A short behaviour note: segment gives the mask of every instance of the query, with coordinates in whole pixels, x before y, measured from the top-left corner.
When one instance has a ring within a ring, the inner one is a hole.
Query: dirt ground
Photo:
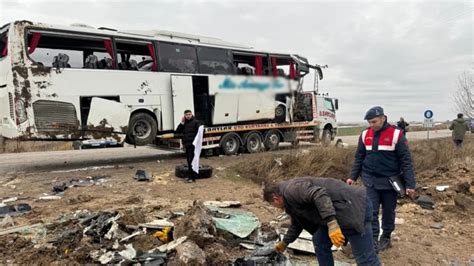
[[[58,233],[59,221],[66,223],[72,214],[87,210],[91,212],[106,211],[117,211],[122,212],[129,225],[152,220],[164,213],[172,211],[187,211],[194,201],[219,200],[217,201],[236,200],[242,203],[241,209],[254,213],[262,223],[267,224],[282,212],[262,201],[261,185],[238,169],[246,165],[258,165],[264,157],[271,161],[286,155],[318,153],[320,148],[316,147],[299,150],[281,151],[274,153],[202,158],[201,163],[215,167],[213,177],[190,184],[174,176],[174,167],[183,162],[185,158],[134,164],[115,165],[111,168],[76,171],[57,171],[14,174],[0,177],[0,195],[3,199],[11,197],[19,197],[15,203],[29,203],[33,209],[31,213],[12,218],[15,225],[31,225],[36,223],[55,224],[42,231],[29,234],[10,234],[0,237],[0,263],[31,263],[48,264],[55,262],[60,264],[93,263],[86,253],[99,246],[90,246],[79,238],[73,252],[67,256],[55,253],[53,249],[47,247],[48,235]],[[474,192],[473,161],[472,154],[445,166],[418,172],[418,194],[431,196],[435,203],[435,210],[421,209],[415,201],[405,199],[399,202],[397,217],[401,223],[397,225],[393,238],[393,247],[379,255],[384,265],[465,265],[474,263],[474,206],[472,205]],[[96,185],[85,187],[75,187],[67,189],[61,199],[47,201],[37,199],[45,193],[52,194],[52,187],[56,184],[76,178],[81,179],[89,177],[105,176],[104,181]],[[224,248],[229,261],[250,252],[242,248],[234,246]],[[133,178],[138,168],[152,172],[154,179],[150,182],[138,182]],[[307,263],[316,261],[312,255],[291,254],[290,259]],[[350,263],[356,262],[338,250],[335,254],[337,260]],[[450,185],[444,192],[436,191],[435,185]],[[436,223],[441,223],[443,228],[437,229],[431,227]],[[217,243],[218,246],[226,243]]]

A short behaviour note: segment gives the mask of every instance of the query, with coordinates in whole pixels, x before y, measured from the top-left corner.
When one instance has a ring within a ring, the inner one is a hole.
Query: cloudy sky
[[[376,105],[383,106],[391,121],[403,116],[408,120],[422,121],[424,109],[433,109],[435,119],[439,121],[454,118],[456,113],[451,95],[455,92],[457,76],[466,71],[474,71],[473,43],[474,29],[474,6],[472,1],[448,0],[436,1],[218,1],[124,1],[84,0],[80,1],[0,0],[0,25],[19,19],[66,25],[79,22],[96,27],[108,27],[120,29],[156,29],[177,31],[210,36],[267,50],[296,53],[305,56],[313,63],[330,66],[325,71],[325,77],[320,83],[320,89],[339,99],[338,120],[344,122],[361,122],[367,108]],[[313,80],[307,78],[304,83],[311,90]]]

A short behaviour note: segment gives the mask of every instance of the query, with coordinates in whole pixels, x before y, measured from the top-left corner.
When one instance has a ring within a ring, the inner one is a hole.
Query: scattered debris
[[[251,213],[244,211],[236,209],[232,209],[220,208],[212,206],[207,207],[216,215],[212,218],[215,224],[218,229],[226,231],[240,238],[247,238],[254,230],[260,226],[260,223],[257,217]],[[219,217],[223,214],[224,216],[223,218]]]
[[[44,196],[41,196],[40,195],[39,200],[57,200],[62,199],[62,197],[57,195],[48,195]]]
[[[445,226],[441,223],[435,223],[431,225],[430,228],[439,229],[441,229]]]
[[[283,166],[283,164],[281,160],[283,159],[281,158],[275,158],[274,160],[277,164],[279,166]]]
[[[15,226],[14,225],[14,222],[10,215],[6,215],[0,223],[0,228],[11,227]]]
[[[30,233],[34,230],[43,227],[43,224],[39,223],[36,224],[23,226],[10,227],[3,230],[0,230],[0,236],[13,233]]]
[[[31,206],[29,204],[21,203],[22,204],[8,205],[0,207],[0,218],[2,218],[6,216],[10,216],[12,217],[17,216],[28,213],[32,210]]]
[[[436,186],[436,190],[440,192],[442,192],[446,190],[446,189],[450,187],[449,185],[438,185],[440,186]]]
[[[286,256],[279,252],[274,250],[274,243],[267,243],[266,245],[255,250],[252,255],[245,257],[236,259],[231,265],[235,266],[252,265],[274,265],[276,266],[291,265],[290,261],[288,260]]]
[[[14,202],[18,200],[18,197],[10,197],[12,198],[8,198],[4,200],[2,200],[3,205],[4,204]]]
[[[203,204],[207,206],[211,206],[223,208],[232,207],[240,207],[241,205],[240,201],[205,201]]]
[[[94,242],[100,243],[107,236],[109,240],[113,234],[117,235],[116,231],[118,230],[115,221],[121,216],[115,213],[105,212],[100,212],[85,219],[80,223],[88,226],[84,229],[83,233],[92,237]]]
[[[423,209],[427,209],[432,210],[434,209],[434,203],[430,196],[423,195],[418,198],[417,202]]]
[[[148,171],[144,170],[137,170],[134,179],[136,179],[138,181],[151,181],[153,177],[152,176]]]
[[[188,238],[187,236],[183,236],[166,244],[162,245],[157,248],[151,251],[156,251],[160,252],[169,253],[175,250],[176,248],[177,247],[187,240]]]
[[[295,250],[301,251],[307,253],[314,254],[315,252],[312,239],[312,235],[308,232],[304,229],[297,239],[292,243],[288,245],[288,248]],[[280,237],[282,240],[285,234],[281,234]]]

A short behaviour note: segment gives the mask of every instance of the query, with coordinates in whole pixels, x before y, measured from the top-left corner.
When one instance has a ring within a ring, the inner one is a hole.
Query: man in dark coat
[[[406,122],[403,117],[400,117],[400,119],[397,123],[397,126],[403,131],[403,135],[407,136],[406,135],[406,133],[408,129],[409,123]]]
[[[463,115],[464,114],[460,113],[458,114],[457,115],[457,119],[453,120],[452,124],[450,125],[449,129],[453,131],[452,134],[453,141],[456,147],[458,148],[462,148],[463,144],[463,142],[466,131],[470,131],[466,121],[464,120]]]
[[[350,178],[346,182],[351,185],[361,176],[364,184],[367,190],[367,194],[372,203],[374,212],[373,217],[373,242],[377,251],[381,251],[391,246],[391,234],[395,228],[395,211],[398,194],[390,183],[390,178],[399,177],[405,182],[406,190],[406,194],[413,198],[415,194],[415,176],[411,156],[406,139],[401,130],[387,123],[387,118],[384,114],[383,108],[379,106],[375,106],[367,111],[365,118],[369,124],[369,128],[363,131],[360,137]],[[380,230],[378,217],[380,206],[382,207],[382,226],[383,232],[379,239]]]
[[[295,241],[304,229],[313,235],[313,242],[319,265],[335,265],[331,249],[332,245],[339,247],[345,243],[346,237],[351,244],[354,256],[358,265],[381,265],[373,247],[371,229],[372,209],[370,203],[367,199],[365,189],[361,187],[350,187],[342,181],[330,178],[303,177],[277,183],[268,184],[264,187],[263,194],[264,200],[276,207],[284,210],[291,218],[291,224],[283,240],[277,243],[275,247],[278,251],[283,252],[289,244]]]
[[[192,162],[194,157],[195,147],[193,144],[193,142],[198,132],[200,126],[200,122],[195,118],[190,110],[185,110],[184,115],[181,122],[178,126],[176,130],[177,133],[183,133],[182,140],[185,149],[188,167],[188,173],[189,171],[188,177],[184,180],[187,182],[194,182],[197,177],[197,173],[193,171],[192,166]]]

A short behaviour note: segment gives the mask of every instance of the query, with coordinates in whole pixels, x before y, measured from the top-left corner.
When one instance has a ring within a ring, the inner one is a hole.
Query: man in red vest
[[[406,194],[412,198],[415,196],[415,176],[411,156],[406,139],[402,131],[396,127],[388,123],[382,107],[376,106],[368,110],[364,119],[368,121],[369,127],[361,133],[350,178],[346,182],[351,186],[360,176],[367,190],[367,196],[372,202],[374,212],[373,215],[372,225],[374,244],[377,251],[383,251],[391,246],[391,234],[395,228],[395,211],[397,200],[397,193],[390,182],[390,178],[399,177],[405,182],[406,190]],[[382,226],[383,232],[379,239],[380,230],[378,217],[380,205],[382,208]]]

